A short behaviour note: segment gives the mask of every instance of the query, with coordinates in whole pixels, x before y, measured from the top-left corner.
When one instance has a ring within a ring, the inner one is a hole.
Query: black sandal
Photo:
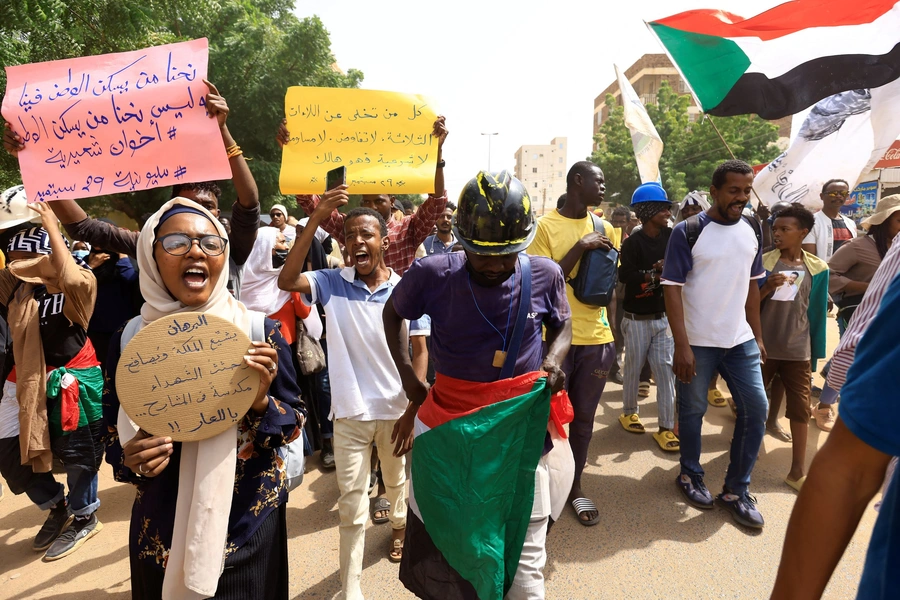
[[[378,498],[374,503],[371,510],[371,516],[373,524],[383,524],[389,522],[389,516],[386,515],[382,517],[376,517],[376,513],[382,512],[389,513],[391,506],[390,502],[385,498]]]

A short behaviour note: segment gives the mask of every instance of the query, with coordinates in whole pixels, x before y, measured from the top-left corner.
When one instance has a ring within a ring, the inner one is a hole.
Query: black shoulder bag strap
[[[518,263],[520,267],[521,279],[519,304],[516,321],[513,330],[509,348],[500,375],[500,379],[508,379],[513,376],[524,333],[527,318],[531,305],[531,286],[532,282],[530,258],[522,251],[518,256]]]
[[[597,232],[606,237],[605,227],[601,218],[594,213],[589,211],[590,216],[591,215],[595,232]]]

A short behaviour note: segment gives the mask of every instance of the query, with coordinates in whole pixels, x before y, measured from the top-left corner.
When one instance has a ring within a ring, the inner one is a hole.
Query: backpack
[[[578,273],[574,278],[569,279],[575,297],[584,304],[597,307],[605,307],[609,305],[613,298],[618,280],[618,269],[619,253],[614,247],[609,250],[598,248],[584,253],[580,261]],[[605,236],[605,227],[601,219],[591,212],[595,232]]]
[[[295,441],[278,448],[278,452],[285,464],[285,481],[288,493],[299,486],[303,479],[305,467],[304,445],[305,439],[305,430],[301,427],[301,434]],[[251,317],[251,341],[265,341],[265,314],[255,311],[248,311]],[[139,329],[141,316],[138,315],[127,322],[122,334],[120,348],[122,352]]]
[[[692,216],[685,220],[685,232],[689,248],[692,249],[696,243],[701,232],[699,214]],[[751,226],[757,238],[759,249],[763,248],[762,230],[760,224],[757,220],[742,214],[741,218]]]

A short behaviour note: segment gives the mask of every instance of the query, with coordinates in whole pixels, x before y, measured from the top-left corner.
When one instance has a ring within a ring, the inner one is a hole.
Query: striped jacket
[[[890,284],[900,271],[900,234],[894,240],[868,287],[862,301],[854,313],[849,324],[836,349],[832,359],[832,364],[828,375],[827,382],[830,387],[839,391],[844,383],[847,372],[854,360],[856,347],[867,329],[869,324],[878,312],[884,294]]]

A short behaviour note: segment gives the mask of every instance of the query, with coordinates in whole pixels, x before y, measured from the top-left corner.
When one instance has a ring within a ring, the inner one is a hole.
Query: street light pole
[[[494,132],[492,133],[481,133],[482,136],[488,136],[488,146],[489,144],[488,153],[488,172],[491,172],[491,143],[492,137],[498,135],[498,132]]]

